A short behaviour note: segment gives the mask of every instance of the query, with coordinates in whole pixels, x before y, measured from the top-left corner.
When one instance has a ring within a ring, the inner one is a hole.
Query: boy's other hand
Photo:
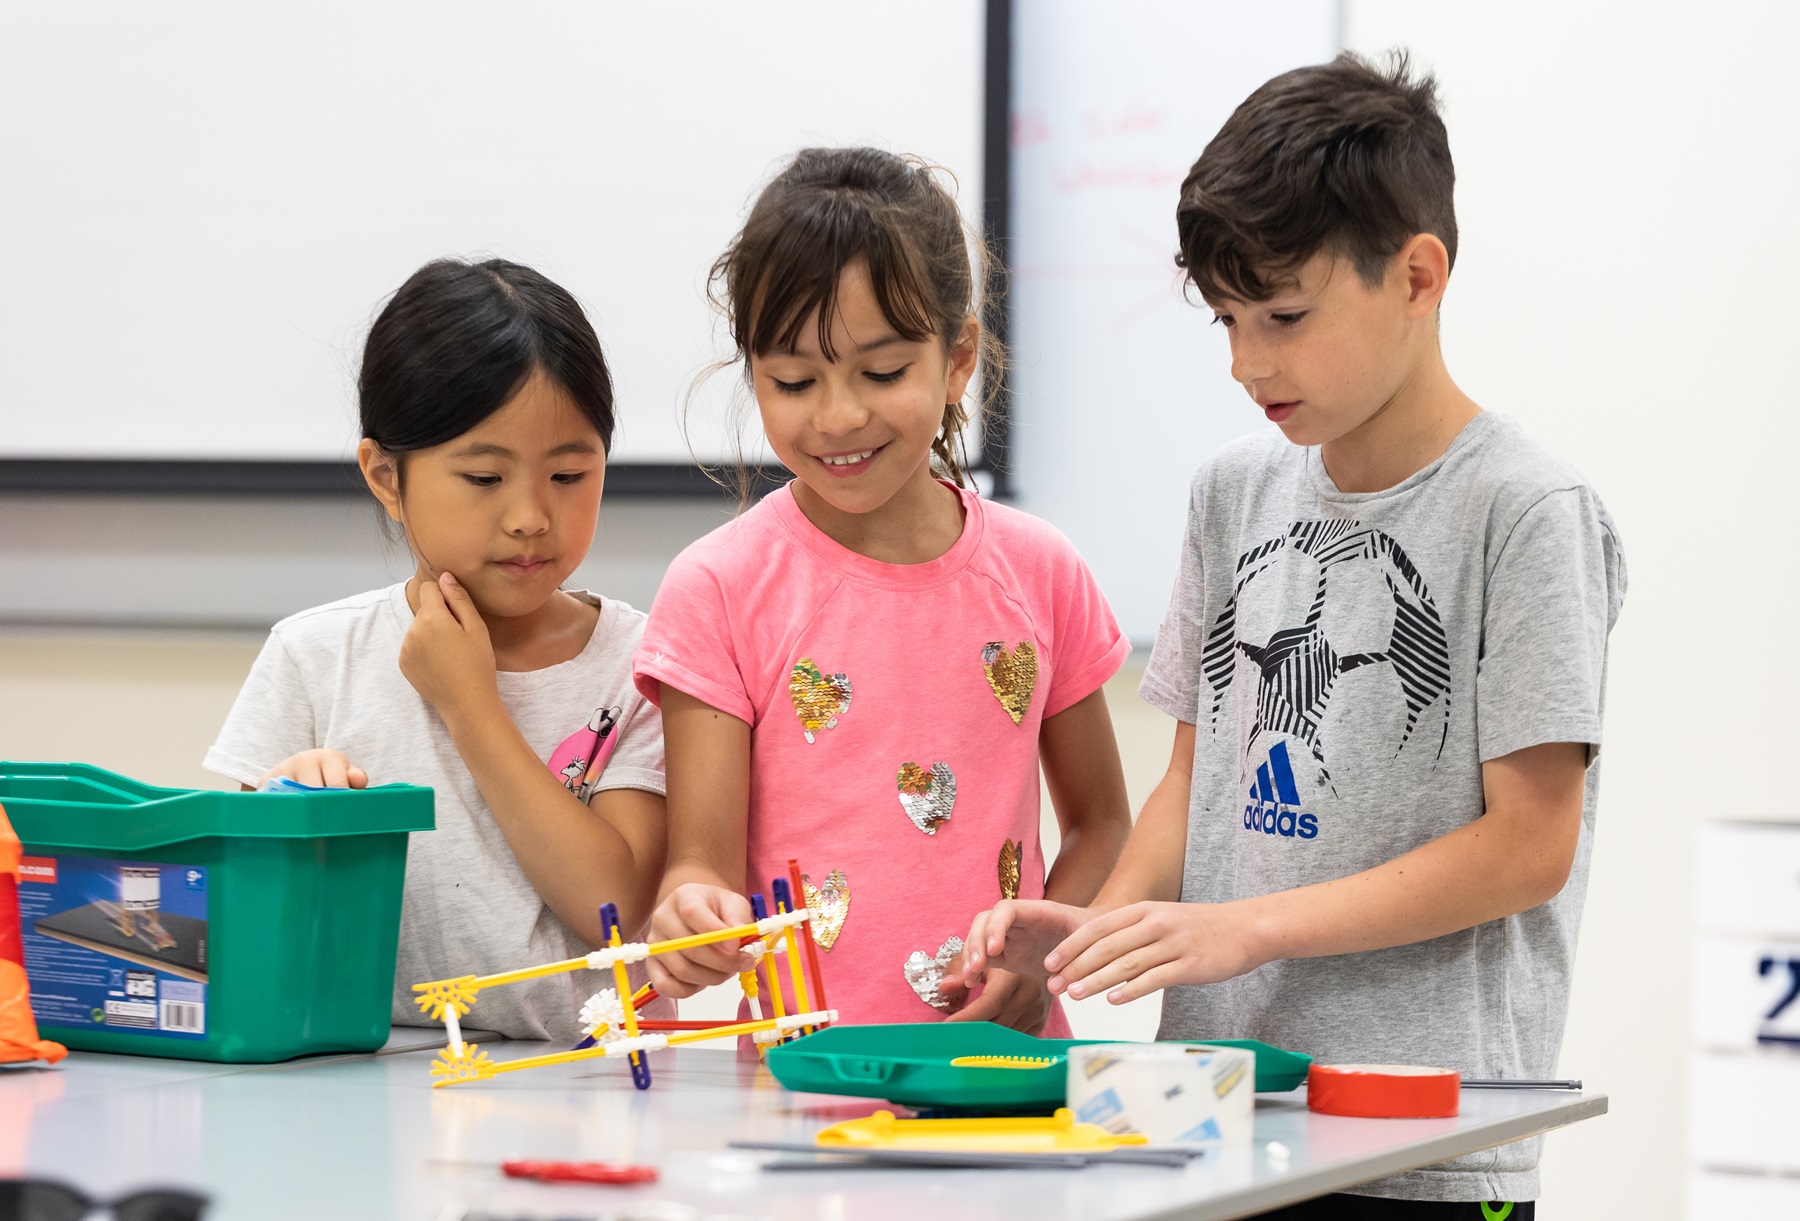
[[[259,788],[275,777],[285,777],[298,783],[318,787],[362,789],[369,783],[365,769],[351,765],[344,753],[330,749],[314,749],[299,753],[276,765],[262,776],[255,787]]]
[[[477,693],[497,693],[496,666],[491,641],[483,618],[470,597],[453,575],[446,571],[434,582],[420,581],[417,591],[418,610],[402,642],[398,663],[403,675],[425,700],[442,715],[459,701]]]
[[[649,940],[657,942],[751,924],[756,921],[748,901],[741,895],[726,888],[699,883],[686,883],[671,891],[657,907],[651,918]],[[749,966],[747,958],[741,954],[736,938],[681,951],[655,955],[648,960],[649,979],[660,995],[680,999],[734,977]]]
[[[1041,1035],[1051,1010],[1052,999],[1042,975],[1032,976],[994,969],[987,974],[985,986],[979,995],[947,1019],[951,1022],[992,1021],[1032,1035]]]
[[[1169,986],[1216,983],[1243,974],[1267,961],[1254,950],[1248,921],[1227,910],[1233,905],[1171,902],[1140,902],[1110,911],[1084,924],[1048,954],[1044,964],[1050,969],[1049,991],[1080,1000],[1106,991],[1108,1002],[1119,1005]]]
[[[993,908],[975,916],[962,954],[947,967],[940,987],[946,992],[962,987],[973,988],[984,985],[989,968],[1041,980],[1052,974],[1045,964],[1045,956],[1085,922],[1092,914],[1086,909],[1046,900],[1003,900]]]

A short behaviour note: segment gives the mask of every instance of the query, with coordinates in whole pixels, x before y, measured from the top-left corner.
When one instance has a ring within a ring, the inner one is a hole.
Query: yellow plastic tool
[[[1054,1066],[1060,1062],[1060,1057],[1045,1057],[1002,1055],[970,1055],[952,1058],[949,1063],[953,1067],[977,1067],[1011,1069],[1036,1069]]]
[[[880,1111],[869,1117],[836,1124],[819,1132],[814,1141],[821,1146],[1016,1153],[1041,1153],[1099,1151],[1147,1143],[1147,1138],[1140,1133],[1112,1134],[1093,1124],[1075,1122],[1073,1112],[1062,1107],[1051,1117],[901,1120],[889,1111]]]

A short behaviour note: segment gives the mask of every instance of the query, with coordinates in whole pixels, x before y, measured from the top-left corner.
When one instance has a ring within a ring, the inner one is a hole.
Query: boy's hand
[[[1049,991],[1079,1000],[1106,991],[1110,1003],[1119,1005],[1172,985],[1215,983],[1241,975],[1268,960],[1255,949],[1248,923],[1231,905],[1170,902],[1139,902],[1112,911],[1087,922],[1049,953],[1044,963],[1053,973],[1048,982]]]
[[[941,988],[946,993],[960,987],[977,988],[984,983],[989,968],[1041,980],[1052,974],[1045,964],[1045,956],[1085,922],[1090,914],[1088,910],[1045,900],[1003,900],[990,910],[979,914],[974,919],[961,956],[946,968]]]
[[[408,681],[441,715],[469,696],[497,694],[496,665],[491,642],[483,619],[467,593],[453,575],[445,571],[436,582],[420,582],[417,592],[418,607],[415,619],[402,641],[398,665]]]
[[[1028,976],[997,969],[988,972],[984,989],[973,1001],[946,1019],[951,1022],[992,1021],[1032,1035],[1041,1034],[1051,1011],[1052,999],[1042,975]]]
[[[284,777],[305,785],[321,787],[361,789],[368,785],[368,776],[364,769],[351,765],[343,753],[330,749],[313,749],[295,755],[276,765],[262,776],[255,787],[259,788],[273,778]]]
[[[750,924],[756,920],[747,899],[726,888],[699,883],[686,883],[671,891],[657,907],[651,918],[649,940],[656,942]],[[654,955],[648,961],[649,979],[660,995],[680,999],[739,975],[749,964],[749,958],[741,953],[736,938],[683,951]]]

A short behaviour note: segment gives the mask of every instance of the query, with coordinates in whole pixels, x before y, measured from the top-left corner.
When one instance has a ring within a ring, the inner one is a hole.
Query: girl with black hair
[[[204,765],[251,788],[281,775],[306,784],[356,788],[389,781],[428,785],[436,791],[436,831],[411,837],[393,1012],[397,1023],[420,1022],[410,983],[575,957],[602,943],[598,906],[615,901],[627,933],[645,924],[665,859],[664,760],[660,714],[632,688],[631,661],[645,616],[624,603],[564,586],[592,543],[614,422],[611,380],[595,333],[573,296],[535,271],[500,259],[472,264],[446,260],[423,266],[390,299],[370,330],[359,380],[361,470],[372,493],[406,538],[416,569],[406,582],[299,613],[276,625]],[[515,1038],[580,1038],[578,982],[565,974],[484,995],[478,1024]]]

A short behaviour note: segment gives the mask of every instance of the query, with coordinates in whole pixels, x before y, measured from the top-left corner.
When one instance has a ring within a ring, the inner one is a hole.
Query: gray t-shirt
[[[1608,633],[1620,609],[1627,579],[1614,523],[1586,481],[1502,417],[1484,412],[1464,428],[1441,458],[1389,490],[1346,495],[1331,482],[1318,449],[1293,446],[1273,430],[1225,447],[1195,475],[1179,580],[1140,688],[1146,701],[1197,728],[1182,900],[1218,903],[1318,883],[1376,867],[1483,815],[1482,763],[1536,744],[1567,741],[1591,745],[1581,834],[1570,879],[1558,897],[1532,910],[1432,940],[1368,953],[1278,961],[1219,985],[1170,988],[1164,999],[1161,1038],[1254,1037],[1332,1062],[1388,1062],[1453,1067],[1475,1078],[1550,1078],[1556,1069],[1593,834]],[[1533,1200],[1541,1140],[1530,1140],[1362,1187],[1364,1194],[1431,1200]]]
[[[204,764],[208,770],[254,785],[269,768],[300,751],[335,748],[368,772],[370,785],[405,782],[435,789],[436,830],[410,835],[392,1016],[395,1024],[431,1025],[415,1005],[411,984],[470,974],[485,974],[573,958],[591,949],[546,906],[525,877],[438,715],[397,668],[400,645],[414,618],[402,583],[301,612],[275,625]],[[539,671],[498,673],[499,693],[521,734],[546,763],[591,754],[597,714],[609,712],[617,742],[590,793],[623,787],[665,793],[663,737],[659,713],[633,687],[631,663],[646,617],[627,604],[580,591],[570,591],[601,611],[594,633],[576,658]],[[516,1038],[571,1041],[582,1037],[577,1016],[582,1002],[608,980],[585,970],[484,991],[465,1024]],[[589,816],[572,801],[571,816]]]

